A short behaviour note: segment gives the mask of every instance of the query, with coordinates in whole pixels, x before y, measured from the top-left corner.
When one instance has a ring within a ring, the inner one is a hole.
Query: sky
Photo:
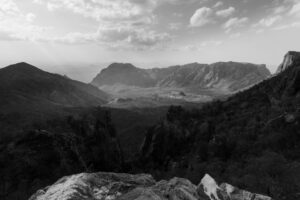
[[[50,72],[62,73],[74,78],[87,82],[104,67],[113,62],[129,62],[144,68],[158,67],[195,62],[204,63],[211,63],[221,61],[233,61],[266,64],[271,71],[275,70],[282,60],[285,53],[290,50],[300,51],[300,0],[0,0],[0,67],[19,62],[28,62]]]

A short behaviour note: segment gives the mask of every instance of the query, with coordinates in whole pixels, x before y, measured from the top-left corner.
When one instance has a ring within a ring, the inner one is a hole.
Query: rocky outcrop
[[[256,194],[245,191],[225,183],[218,186],[214,179],[207,174],[203,178],[198,186],[193,185],[189,180],[180,178],[174,178],[168,181],[164,180],[157,182],[153,179],[151,175],[143,174],[133,175],[127,174],[105,173],[100,172],[91,174],[85,173],[64,177],[52,185],[36,192],[29,200],[101,200],[184,200],[271,200],[271,198],[266,196]]]
[[[284,71],[292,66],[299,65],[300,63],[300,52],[290,51],[285,55],[283,62],[280,65],[277,70],[277,73],[280,73]]]

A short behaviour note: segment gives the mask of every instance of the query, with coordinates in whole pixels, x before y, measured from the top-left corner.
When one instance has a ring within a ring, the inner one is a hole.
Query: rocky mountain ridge
[[[235,187],[227,183],[223,183],[219,186],[216,182],[210,175],[206,174],[201,181],[198,186],[192,184],[189,180],[175,177],[168,181],[163,180],[156,182],[151,175],[145,174],[140,174],[134,175],[128,174],[106,173],[100,172],[98,173],[85,173],[64,177],[62,178],[52,185],[40,190],[33,194],[29,200],[86,200],[90,199],[97,200],[244,200],[248,199],[255,200],[272,200],[272,198],[267,196],[252,193]]]
[[[284,60],[283,61],[278,68],[276,73],[280,73],[284,71],[289,68],[289,67],[294,66],[300,63],[300,53],[295,51],[290,51],[284,56]]]
[[[132,64],[114,63],[104,69],[95,77],[91,83],[92,84],[98,87],[119,84],[146,88],[151,87],[177,87],[181,88],[192,87],[197,87],[198,89],[205,88],[227,89],[230,91],[235,91],[247,87],[263,80],[270,76],[270,72],[265,65],[257,65],[248,63],[228,62],[217,62],[219,63],[207,64],[194,63],[183,65],[174,66],[166,68],[143,69],[133,66]]]

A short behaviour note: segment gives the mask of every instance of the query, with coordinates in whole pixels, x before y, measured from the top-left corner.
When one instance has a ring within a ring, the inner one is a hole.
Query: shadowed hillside
[[[82,107],[99,106],[107,102],[107,95],[94,86],[70,79],[60,75],[46,72],[26,63],[19,63],[0,69],[0,115],[1,135],[7,132],[15,132],[19,129],[30,124],[35,121],[39,121],[46,120],[50,118],[54,118],[61,115],[66,115],[74,112],[69,110],[75,107]]]
[[[295,52],[288,52],[283,63],[285,69],[279,74],[243,92],[238,93],[224,101],[217,101],[210,103],[197,110],[187,110],[180,107],[170,107],[166,119],[149,129],[147,135],[141,148],[140,167],[153,173],[158,177],[170,177],[177,175],[189,178],[197,183],[204,173],[209,173],[221,180],[228,180],[235,185],[260,193],[266,194],[277,199],[287,199],[291,200],[299,198],[300,187],[299,183],[300,163],[300,60],[295,58]],[[297,53],[299,59],[300,53]]]

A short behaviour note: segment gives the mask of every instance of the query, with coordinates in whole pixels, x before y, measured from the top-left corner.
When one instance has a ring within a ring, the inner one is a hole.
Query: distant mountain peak
[[[134,68],[135,69],[136,68],[133,64],[129,63],[118,63],[116,62],[111,64],[106,68]]]
[[[104,69],[93,79],[92,84],[93,85],[98,87],[100,86],[107,85],[122,84],[135,86],[148,87],[154,85],[154,81],[153,80],[149,75],[147,71],[136,67],[133,65],[129,63],[113,63]]]
[[[284,71],[292,66],[294,66],[298,64],[300,64],[300,52],[293,51],[289,51],[284,57],[284,59],[282,63],[280,65],[277,70],[277,73],[280,73]]]
[[[24,62],[21,62],[7,66],[10,67],[16,67],[29,68],[33,68],[38,69],[38,68],[28,63]]]
[[[106,102],[107,95],[95,87],[78,81],[72,80],[60,75],[47,72],[25,62],[20,62],[0,69],[0,103],[3,102],[12,104],[14,102],[18,105],[29,104],[27,103],[37,104],[56,105],[72,107],[85,106],[100,105]],[[4,105],[8,109],[13,109],[16,107]],[[3,95],[1,94],[10,94],[8,95]],[[40,107],[44,109],[44,106]]]
[[[18,72],[31,72],[29,73],[36,72],[40,72],[44,71],[32,65],[25,62],[21,62],[19,63],[13,64],[3,68],[1,70],[5,71]]]
[[[172,66],[167,68],[153,69],[144,69],[138,68],[129,63],[113,63],[103,70],[93,79],[92,84],[97,87],[108,86],[112,86],[120,84],[128,86],[145,87],[153,87],[168,88],[175,87],[180,88],[184,87],[197,88],[199,89],[204,88],[220,89],[221,92],[225,91],[235,91],[252,85],[270,76],[270,72],[265,65],[258,65],[249,63],[227,62],[221,62],[210,64],[202,64],[195,62],[190,64]]]

